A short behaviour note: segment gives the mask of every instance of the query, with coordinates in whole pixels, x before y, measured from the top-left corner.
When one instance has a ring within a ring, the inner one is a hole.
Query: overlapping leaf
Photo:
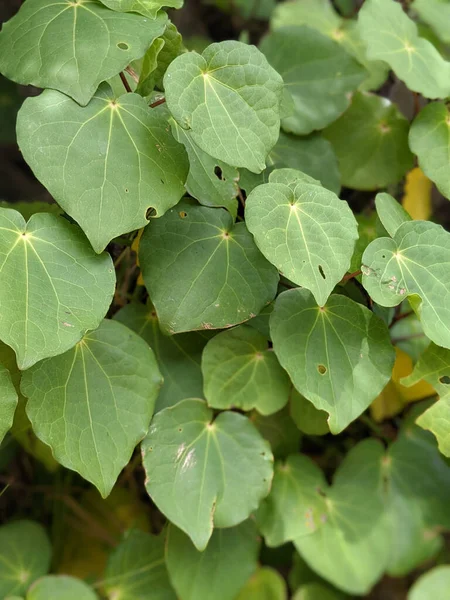
[[[238,408],[247,411],[254,408],[263,415],[268,415],[279,411],[288,401],[291,384],[286,372],[282,369],[273,351],[269,349],[266,337],[251,327],[244,325],[220,333],[210,340],[203,351],[202,360],[202,370],[204,378],[204,394],[209,406],[218,409]]]
[[[135,12],[153,19],[157,18],[159,10],[164,7],[173,8],[182,8],[184,0],[99,0],[108,8],[121,13]]]
[[[431,597],[434,600],[446,600],[450,584],[450,566],[446,565],[441,565],[436,567],[435,567],[418,578],[410,589],[408,596],[408,600],[429,600]]]
[[[0,302],[2,309],[2,317],[0,321],[0,338],[15,350],[19,369],[26,369],[40,360],[64,352],[75,345],[86,331],[97,327],[107,311],[114,292],[115,276],[111,257],[105,253],[100,256],[95,254],[80,229],[57,216],[48,214],[34,214],[27,223],[18,212],[8,209],[0,209]]]
[[[340,45],[317,31],[304,26],[291,26],[275,30],[262,40],[261,47],[269,62],[282,76],[294,102],[294,115],[282,119],[282,126],[285,131],[303,135],[327,126],[345,111],[349,104],[349,92],[354,91],[363,80],[367,72]]]
[[[214,597],[223,600],[235,600],[237,594],[257,568],[257,559],[260,544],[256,527],[253,521],[248,520],[235,527],[223,529],[216,529],[213,533],[207,547],[203,552],[199,552],[193,545],[188,536],[172,525],[168,528],[166,551],[166,562],[170,578],[180,600],[209,600]]]
[[[308,435],[324,435],[330,432],[327,420],[328,417],[326,412],[322,410],[318,410],[310,401],[305,398],[294,389],[293,389],[291,394],[289,406],[291,416],[299,430]]]
[[[324,131],[324,135],[332,144],[338,159],[343,185],[356,189],[367,190],[378,189],[399,181],[413,165],[413,157],[408,146],[408,122],[401,114],[397,106],[386,99],[376,95],[358,93],[353,96],[349,109],[334,123]]]
[[[91,587],[79,579],[63,575],[52,575],[41,578],[32,585],[27,594],[27,600],[47,600],[54,598],[60,600],[97,600],[97,596]]]
[[[275,268],[261,255],[244,223],[233,224],[232,216],[225,210],[202,207],[193,202],[183,201],[162,218],[155,220],[145,229],[140,246],[140,262],[145,283],[158,314],[160,325],[165,332],[176,333],[199,329],[211,329],[229,327],[255,316],[276,294],[278,275]]]
[[[411,217],[405,210],[400,203],[395,200],[390,194],[384,193],[379,193],[376,197],[375,202],[377,214],[383,226],[390,236],[394,236],[399,227],[404,223],[411,221]]]
[[[448,25],[450,21],[450,3],[446,0],[414,0],[412,8],[420,17],[424,21],[433,29],[441,40],[445,43],[450,43],[450,31]]]
[[[275,458],[284,458],[290,454],[298,450],[300,443],[301,435],[289,413],[287,406],[284,409],[270,416],[263,416],[255,411],[250,415],[250,419],[261,434],[269,443]]]
[[[389,307],[397,305],[408,297],[421,321],[425,334],[438,345],[450,348],[450,234],[437,224],[423,221],[409,221],[399,227],[392,238],[378,238],[369,245],[363,255],[363,284],[374,301],[383,306]]]
[[[18,396],[12,381],[10,373],[6,367],[0,362],[0,445],[6,433],[10,430],[13,423],[14,415],[18,401]]]
[[[146,434],[162,380],[153,353],[144,340],[123,325],[115,321],[105,320],[97,330],[86,335],[79,344],[64,354],[45,360],[25,372],[22,378],[21,390],[28,399],[27,412],[37,436],[51,447],[56,459],[66,467],[75,470],[96,486],[104,498],[109,494],[121,470],[128,462],[135,446]]]
[[[450,113],[446,105],[442,103],[436,102],[426,105],[413,122],[409,136],[409,142],[412,150],[418,157],[420,166],[426,175],[433,181],[444,196],[450,199],[450,139],[449,135],[450,123]]]
[[[127,94],[115,99],[108,84],[103,84],[87,107],[81,108],[75,102],[56,91],[46,90],[39,97],[27,99],[19,114],[17,133],[21,151],[37,177],[46,187],[68,214],[79,223],[96,251],[100,252],[112,238],[146,225],[148,212],[153,209],[155,216],[161,216],[169,208],[178,202],[184,192],[184,184],[188,170],[188,160],[183,146],[174,140],[164,114],[156,109],[150,109],[143,98],[136,94]]]
[[[82,105],[86,105],[94,94],[99,84],[122,70],[133,60],[142,57],[153,40],[162,34],[167,22],[167,16],[164,12],[151,21],[137,14],[120,14],[109,10],[97,0],[28,0],[11,20],[3,26],[0,36],[0,71],[8,78],[25,85],[31,84],[38,87],[56,89],[73,98]]]
[[[450,93],[450,63],[445,61],[434,46],[427,40],[419,36],[416,24],[405,13],[401,5],[393,0],[367,0],[359,12],[359,21],[361,34],[367,45],[369,59],[386,61],[399,78],[404,81],[410,90],[420,93],[428,98],[446,98]]]
[[[213,421],[213,413],[202,400],[188,399],[158,413],[153,420],[148,434],[142,444],[143,462],[147,476],[146,488],[150,496],[161,511],[172,523],[189,535],[198,550],[204,550],[213,532],[213,527],[231,527],[244,521],[269,492],[273,473],[271,448],[245,416],[232,412],[223,412]]]
[[[311,290],[319,304],[323,305],[336,284],[340,281],[349,267],[355,243],[358,236],[356,222],[350,209],[345,201],[341,201],[334,193],[308,181],[294,180],[290,185],[274,182],[279,176],[277,170],[269,177],[269,183],[261,185],[253,190],[246,201],[246,223],[262,253],[290,280]]]
[[[394,361],[394,353],[385,324],[368,309],[348,298],[340,295],[332,295],[324,307],[320,308],[306,289],[294,289],[283,293],[278,297],[270,322],[274,350],[282,366],[286,369],[298,391],[314,404],[315,408],[329,412],[328,424],[332,433],[339,433],[352,421],[361,414],[389,381]]]
[[[284,600],[287,596],[287,588],[284,579],[276,569],[267,566],[259,568],[256,572],[248,581],[235,600]]]

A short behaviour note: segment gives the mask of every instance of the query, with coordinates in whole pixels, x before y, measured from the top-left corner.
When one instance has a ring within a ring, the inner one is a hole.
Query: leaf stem
[[[166,102],[166,98],[164,97],[161,98],[149,105],[150,108],[154,108]]]
[[[342,278],[341,283],[344,283],[355,277],[356,277],[363,273],[362,272],[361,270],[357,270],[357,271],[350,273],[348,273]]]
[[[132,93],[132,91],[124,73],[122,72],[119,73],[122,82],[127,92],[128,93]]]
[[[402,314],[395,315],[391,322],[389,326],[389,328],[392,328],[395,324],[404,319],[407,318],[413,314],[415,314],[414,313],[413,309]]]

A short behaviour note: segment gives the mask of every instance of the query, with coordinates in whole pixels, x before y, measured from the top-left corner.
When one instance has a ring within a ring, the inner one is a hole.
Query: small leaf
[[[289,408],[290,406],[290,414],[293,420],[300,431],[307,435],[319,436],[324,435],[330,432],[327,420],[328,418],[326,411],[319,410],[308,400],[305,398],[294,389],[291,394]]]
[[[406,15],[400,4],[392,0],[367,0],[359,12],[359,22],[362,36],[368,46],[368,57],[373,60],[382,60],[388,63],[398,77],[403,81],[410,90],[420,93],[427,98],[446,98],[450,93],[450,64],[444,60],[435,47],[427,40],[418,35],[417,25]]]
[[[417,155],[421,169],[433,181],[444,196],[450,199],[450,139],[449,135],[450,129],[450,113],[445,103],[433,102],[423,108],[412,124],[409,136],[410,149]]]
[[[154,418],[148,434],[142,444],[143,462],[147,476],[146,490],[159,509],[170,521],[189,535],[197,549],[201,551],[205,549],[215,527],[231,527],[245,520],[269,492],[273,471],[272,463],[273,459],[270,448],[247,418],[237,413],[223,412],[213,421],[213,413],[202,400],[188,399],[158,413]],[[235,469],[238,461],[240,469]]]
[[[408,600],[430,600],[431,598],[434,600],[447,600],[448,592],[450,585],[450,566],[446,565],[441,565],[435,567],[418,578],[410,589],[408,596]]]
[[[352,258],[349,269],[351,273],[360,270],[362,262],[362,256],[368,244],[379,236],[377,229],[377,223],[379,223],[377,213],[374,211],[367,215],[364,213],[356,214],[354,215],[358,225],[358,232],[359,236],[356,242]]]
[[[400,380],[403,385],[408,387],[417,385],[423,379],[432,386],[440,396],[446,396],[450,391],[450,350],[431,343],[421,356],[416,364],[412,373]]]
[[[166,548],[166,562],[170,578],[180,600],[210,600],[215,597],[224,600],[235,600],[237,594],[257,568],[257,560],[260,544],[254,522],[249,520],[235,527],[223,529],[216,529],[213,533],[207,547],[203,552],[199,552],[193,545],[189,537],[171,524],[168,530]]]
[[[266,156],[277,141],[279,130],[279,108],[283,84],[281,77],[267,62],[264,56],[255,47],[234,41],[225,41],[209,45],[201,55],[194,52],[184,54],[175,59],[167,69],[163,82],[168,106],[172,114],[181,127],[187,130],[192,139],[203,151],[235,167],[244,167],[257,174],[264,169]]]
[[[158,12],[164,7],[166,7],[178,9],[182,7],[184,0],[99,0],[108,8],[121,13],[135,12],[153,19],[158,18]]]
[[[154,91],[156,80],[156,70],[158,66],[158,61],[159,55],[165,44],[165,40],[161,37],[155,39],[142,59],[133,63],[132,68],[136,70],[138,66],[139,78],[135,92],[143,96],[149,96]],[[123,86],[122,82],[119,84]]]
[[[0,339],[13,348],[16,354],[19,368],[26,369],[42,359],[60,354],[72,347],[79,341],[86,331],[97,327],[106,313],[114,294],[115,276],[112,260],[108,254],[96,255],[79,228],[54,215],[46,214],[34,214],[27,223],[18,212],[7,209],[0,209],[0,257],[0,304],[2,308],[2,318],[0,322]]]
[[[368,246],[363,256],[363,285],[373,300],[382,306],[392,307],[409,298],[421,321],[425,334],[438,345],[450,348],[450,324],[449,315],[450,281],[450,234],[439,225],[423,221],[411,221],[402,224],[397,230],[392,239],[383,237],[375,240]]]
[[[203,379],[201,369],[201,357],[203,349],[208,340],[206,332],[191,332],[170,336],[164,335],[160,328],[155,310],[150,304],[146,305],[135,303],[130,303],[119,311],[114,318],[133,330],[145,340],[154,351],[164,382],[156,402],[155,413],[188,397],[201,397],[203,393]]]
[[[0,597],[4,598],[9,595],[24,594],[32,582],[48,572],[51,560],[51,546],[44,528],[36,522],[25,520],[20,520],[9,523],[0,527]]]
[[[122,600],[176,600],[176,595],[170,584],[164,557],[164,536],[156,536],[136,530],[129,530],[124,539],[116,548],[110,556],[106,570],[103,587],[111,600],[115,598]]]
[[[273,351],[269,349],[266,337],[251,327],[243,325],[220,333],[207,343],[202,356],[202,370],[204,378],[204,394],[209,406],[218,409],[238,408],[247,411],[254,408],[263,415],[271,415],[287,405],[291,383],[288,376],[281,367]]]
[[[37,436],[51,447],[55,457],[62,465],[79,473],[98,488],[104,498],[109,494],[121,470],[127,464],[136,445],[146,434],[162,380],[152,351],[142,339],[123,325],[115,321],[105,320],[97,330],[86,335],[80,343],[64,354],[45,360],[25,372],[22,378],[21,389],[23,394],[28,397],[27,412]]]
[[[303,585],[297,590],[292,599],[293,600],[344,600],[348,597],[342,594],[338,591],[320,583],[313,582]]]
[[[234,600],[285,600],[287,597],[287,586],[282,576],[274,568],[268,567],[260,567],[250,579]]]
[[[26,160],[36,175],[67,213],[79,223],[96,251],[100,253],[113,238],[146,225],[148,221],[146,215],[152,207],[158,217],[181,199],[188,170],[188,162],[184,148],[173,139],[164,113],[148,107],[146,101],[138,94],[126,94],[116,99],[109,85],[103,84],[87,107],[83,108],[58,92],[47,90],[35,98],[28,98],[20,111],[17,130],[19,146]]]
[[[328,424],[332,433],[340,433],[347,425],[361,414],[389,381],[394,361],[394,353],[385,324],[368,309],[343,295],[332,295],[323,309],[317,306],[311,294],[306,289],[295,289],[282,293],[277,299],[270,323],[274,349],[282,366],[286,369],[298,391],[314,404],[315,408],[329,412]]]
[[[397,183],[413,165],[413,157],[408,146],[408,134],[409,124],[395,105],[385,98],[367,93],[356,93],[348,110],[322,133],[332,144],[338,159],[343,185],[359,190],[372,190],[385,187],[390,184]]]
[[[294,114],[281,120],[284,131],[304,135],[325,127],[331,123],[349,107],[349,93],[355,90],[365,77],[366,71],[337,43],[313,29],[303,26],[290,26],[278,29],[264,38],[261,44],[261,51],[266,55],[269,62],[281,75],[292,96],[294,103]]]
[[[49,0],[28,0],[14,17],[4,25],[0,35],[0,70],[6,77],[21,84],[58,90],[71,97],[82,105],[86,105],[92,97],[100,83],[114,76],[135,59],[140,58],[154,39],[163,34],[167,21],[167,15],[161,12],[153,22],[136,14],[120,15],[109,10],[96,0],[75,0],[70,2]]]
[[[14,416],[18,401],[18,396],[12,381],[9,370],[0,362],[0,445],[3,440],[6,433],[10,430],[13,423]]]
[[[214,329],[228,327],[245,321],[258,314],[263,307],[274,298],[277,289],[278,275],[275,268],[261,255],[244,223],[234,224],[231,216],[226,210],[201,207],[190,201],[182,201],[162,218],[154,221],[145,229],[140,246],[140,261],[145,283],[157,312],[162,330],[170,334],[199,329]]]
[[[52,598],[60,600],[97,600],[97,596],[92,589],[85,583],[78,579],[72,577],[61,575],[46,576],[36,581],[27,592],[26,600],[48,600]]]
[[[274,182],[282,173],[274,170],[269,179],[269,183],[259,186],[253,190],[247,199],[245,213],[247,226],[255,238],[256,243],[266,258],[272,262],[284,276],[295,283],[311,290],[318,303],[323,305],[336,284],[340,281],[348,269],[357,237],[357,224],[350,209],[345,201],[341,201],[334,193],[308,181],[299,180],[289,185]]]
[[[380,193],[376,195],[375,204],[379,219],[389,235],[393,237],[398,229],[402,224],[412,220],[410,216],[399,202],[398,202],[390,195],[386,193]]]

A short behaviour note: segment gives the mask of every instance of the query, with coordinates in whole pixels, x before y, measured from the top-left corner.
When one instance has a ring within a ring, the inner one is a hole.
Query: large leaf
[[[449,135],[450,121],[450,112],[444,103],[434,102],[424,107],[414,121],[409,134],[409,142],[412,150],[418,157],[420,166],[424,172],[436,185],[442,194],[450,199],[450,139]]]
[[[231,527],[245,520],[269,492],[273,471],[272,463],[273,459],[270,448],[247,418],[235,412],[223,412],[214,421],[212,412],[202,400],[188,399],[158,413],[153,420],[148,434],[142,444],[143,461],[147,476],[146,488],[153,501],[169,520],[189,535],[198,550],[204,550],[213,532],[213,527]]]
[[[363,284],[373,300],[382,306],[390,307],[398,305],[408,297],[421,321],[425,334],[438,345],[450,348],[450,234],[439,225],[423,221],[410,221],[402,224],[397,230],[392,238],[378,238],[369,245],[363,255]]]
[[[428,98],[446,98],[450,93],[450,64],[444,60],[432,43],[418,35],[417,25],[405,14],[400,3],[390,0],[367,0],[359,12],[359,22],[362,36],[368,46],[368,58],[387,62],[397,75],[407,86],[411,90],[420,93]]]
[[[97,596],[93,590],[85,583],[78,579],[63,575],[56,576],[53,575],[42,578],[35,582],[27,592],[26,600],[48,600],[52,598],[60,600],[97,600]]]
[[[104,588],[109,599],[117,598],[121,600],[176,600],[176,595],[170,584],[164,557],[164,545],[165,541],[163,536],[156,536],[136,530],[131,530],[125,536],[123,540],[114,551],[109,558],[105,574]]]
[[[258,569],[254,575],[250,578],[235,600],[285,600],[287,597],[287,587],[285,581],[278,571],[270,567],[263,567]]]
[[[99,84],[122,70],[133,60],[141,57],[153,40],[163,33],[167,20],[166,13],[161,13],[153,22],[137,14],[120,14],[110,11],[97,0],[77,0],[70,2],[62,0],[27,0],[16,15],[4,25],[0,35],[0,71],[8,78],[25,85],[31,84],[43,88],[54,88],[73,98],[82,105],[86,105],[94,94]]]
[[[109,494],[121,470],[128,462],[135,446],[146,434],[153,412],[155,402],[162,380],[153,353],[144,340],[123,325],[115,321],[105,320],[97,330],[86,335],[79,344],[64,354],[43,361],[25,372],[22,378],[21,389],[24,395],[28,397],[27,412],[37,436],[51,447],[56,459],[66,467],[78,472],[98,488],[104,498]]]
[[[0,362],[0,445],[6,433],[10,430],[13,423],[14,415],[18,401],[18,395],[12,381],[11,375],[8,369]]]
[[[328,423],[332,433],[339,433],[352,421],[361,414],[389,381],[395,357],[386,325],[367,308],[344,296],[332,295],[324,307],[320,308],[306,289],[294,289],[283,293],[277,299],[270,323],[274,349],[282,366],[286,369],[298,391],[318,408],[329,413]]]
[[[107,311],[114,293],[115,277],[112,260],[108,254],[96,255],[79,228],[54,215],[46,214],[34,214],[27,223],[18,212],[8,209],[0,209],[0,304],[2,308],[2,317],[0,321],[0,338],[16,352],[19,369],[26,369],[44,358],[54,356],[66,351],[77,343],[86,331],[97,327]]]
[[[378,189],[397,182],[413,167],[413,157],[408,146],[408,122],[401,114],[396,105],[385,98],[367,93],[356,93],[353,98],[349,109],[334,123],[324,131],[324,135],[332,144],[338,159],[343,185],[356,189],[367,190]]]
[[[157,17],[159,10],[164,7],[177,8],[182,8],[184,0],[100,0],[104,5],[111,9],[122,13],[135,12],[153,19]]]
[[[114,318],[118,320],[134,331],[144,339],[154,351],[164,382],[157,399],[155,413],[188,397],[201,397],[203,393],[203,379],[201,369],[201,357],[203,349],[208,340],[206,332],[191,332],[171,336],[165,335],[160,329],[156,313],[151,304],[146,305],[135,303],[131,303],[119,311]]]
[[[255,525],[253,521],[248,520],[235,527],[223,529],[216,529],[213,533],[207,547],[203,552],[199,552],[193,545],[188,536],[171,524],[167,533],[166,562],[170,578],[180,600],[208,600],[215,598],[222,600],[235,600],[236,595],[256,569],[260,543]]]
[[[231,215],[225,210],[202,207],[184,200],[162,218],[154,221],[145,229],[140,245],[140,262],[145,283],[158,314],[160,325],[165,332],[174,333],[198,329],[212,329],[228,327],[243,322],[256,315],[276,294],[278,275],[275,268],[261,255],[244,223],[234,224]]]
[[[441,40],[446,43],[450,43],[450,31],[448,24],[450,21],[450,2],[447,0],[414,0],[412,7],[414,11],[418,13],[421,19],[429,25],[436,33]]]
[[[270,175],[269,182],[254,189],[247,199],[245,212],[247,225],[261,251],[278,269],[288,279],[311,290],[318,303],[323,305],[334,288],[348,270],[358,234],[356,221],[347,203],[341,200],[332,192],[310,182],[299,180],[289,185],[274,182],[274,174]]]
[[[440,565],[427,572],[417,579],[411,588],[408,594],[408,600],[447,600],[448,596],[448,592],[450,585],[450,566],[446,565]]]
[[[23,594],[34,580],[46,574],[50,566],[51,556],[51,547],[46,532],[40,524],[30,521],[23,520],[11,522],[0,527],[0,597],[5,598],[9,595]]]
[[[277,412],[287,404],[291,385],[288,375],[281,367],[272,349],[269,349],[266,337],[251,327],[244,325],[220,333],[210,340],[203,351],[202,360],[202,370],[204,378],[204,394],[209,406],[218,409],[238,408],[247,411],[254,408],[264,416]]]
[[[366,75],[366,71],[337,43],[317,31],[304,26],[291,26],[275,30],[262,40],[261,49],[267,57],[270,64],[281,74],[294,102],[294,115],[282,119],[282,126],[286,131],[303,135],[327,126],[346,110],[349,104],[349,93],[356,89]]]
[[[27,99],[19,114],[17,133],[21,151],[37,177],[46,187],[68,214],[79,223],[96,251],[100,252],[112,238],[148,224],[146,213],[152,208],[156,217],[178,202],[184,191],[184,183],[189,167],[184,147],[173,139],[164,112],[149,108],[144,98],[136,94],[126,94],[116,99],[108,84],[103,84],[87,107],[81,108],[75,102],[56,91],[46,90],[39,97]]]
[[[191,51],[178,57],[169,65],[164,78],[164,85],[168,107],[179,125],[187,131],[197,145],[210,155],[236,167],[244,167],[257,174],[264,169],[266,156],[277,141],[280,123],[279,110],[283,82],[279,74],[271,68],[264,56],[255,47],[234,41],[226,41],[209,45],[201,55]]]

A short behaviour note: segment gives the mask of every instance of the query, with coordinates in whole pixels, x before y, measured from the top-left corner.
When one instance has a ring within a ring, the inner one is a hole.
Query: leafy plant
[[[182,0],[26,0],[0,32],[0,72],[11,81],[1,81],[2,141],[10,142],[18,97],[27,96],[17,115],[17,141],[24,161],[47,191],[44,198],[6,198],[0,205],[0,464],[2,524],[0,528],[0,598],[35,600],[253,600],[335,600],[386,592],[392,578],[403,578],[403,599],[447,598],[449,585],[450,477],[450,264],[450,152],[449,2],[442,0],[289,0],[279,3],[208,0],[202,10],[233,29],[237,40],[194,42],[177,30]],[[11,84],[42,88],[39,94]]]

